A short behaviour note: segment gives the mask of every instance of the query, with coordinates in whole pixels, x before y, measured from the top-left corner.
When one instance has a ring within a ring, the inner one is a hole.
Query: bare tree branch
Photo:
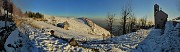
[[[107,17],[108,18],[104,20],[106,20],[108,25],[108,29],[110,32],[111,33],[113,32],[113,24],[115,20],[114,16],[115,18],[115,14],[112,14],[108,13]],[[112,34],[111,34],[111,38],[112,38]]]
[[[129,29],[130,27],[129,32],[132,32],[135,27],[134,27],[136,24],[136,18],[134,14],[131,14],[130,18],[129,16]]]
[[[121,14],[123,21],[123,25],[122,23],[123,27],[122,26],[123,29],[123,34],[126,34],[126,23],[127,19],[130,15],[132,12],[131,4],[131,0],[128,0],[130,1],[126,4],[125,5],[122,9]],[[120,28],[121,28],[121,27],[120,26]]]

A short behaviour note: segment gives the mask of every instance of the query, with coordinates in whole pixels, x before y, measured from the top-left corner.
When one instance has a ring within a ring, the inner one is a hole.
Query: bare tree
[[[112,14],[108,13],[107,17],[108,18],[104,20],[106,20],[108,25],[108,30],[110,31],[111,35],[113,31],[113,24],[115,20],[114,16],[115,18],[115,14]],[[111,36],[112,39],[112,35]]]
[[[148,21],[147,24],[148,26],[152,26],[153,24],[153,22],[152,21]]]
[[[147,22],[147,16],[144,16],[144,17],[140,19],[141,26],[146,26]]]
[[[144,21],[142,17],[139,22],[141,26],[145,26],[143,24],[145,23],[142,21]]]
[[[144,26],[147,26],[147,16],[145,16],[144,19]]]
[[[134,14],[132,14],[129,18],[129,32],[133,32],[131,31],[135,28],[133,28],[136,24],[136,18]]]
[[[13,14],[18,16],[22,16],[23,13],[19,7],[18,9],[15,5],[13,8]]]
[[[132,11],[131,6],[130,0],[129,3],[128,3],[122,8],[121,15],[123,20],[122,24],[123,22],[122,26],[123,25],[122,29],[123,27],[123,34],[126,34],[126,23],[127,19],[130,15]],[[121,28],[121,27],[120,26],[120,28]]]
[[[2,34],[0,41],[1,42],[0,45],[1,46],[0,51],[3,50],[6,52],[6,51],[4,47],[4,43],[5,44],[7,37],[8,39],[9,33],[8,35],[7,30],[10,30],[7,28],[7,24],[8,12],[8,8],[10,0],[4,0],[0,1],[3,2],[1,4],[3,5],[1,5],[4,10],[6,10],[5,23],[5,32],[3,33]]]
[[[8,0],[4,0],[3,3],[3,9],[7,11],[6,13],[5,20],[5,25],[6,29],[7,29],[6,25],[7,27],[6,23],[7,24],[8,12],[8,2],[9,4]]]
[[[13,5],[15,5],[11,2],[9,2],[8,8],[9,14],[10,12],[12,16],[13,10]]]

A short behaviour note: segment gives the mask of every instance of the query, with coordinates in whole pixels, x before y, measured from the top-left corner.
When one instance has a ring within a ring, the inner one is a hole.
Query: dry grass
[[[20,19],[14,19],[16,18],[13,19],[16,24],[17,27],[21,26],[24,20]]]
[[[32,23],[33,22],[35,21],[33,20],[24,19],[20,18],[22,19],[13,18],[14,22],[15,22],[17,27],[20,27],[24,22],[31,26],[32,27],[39,29],[43,28],[37,25]]]
[[[27,21],[27,22],[30,26],[38,29],[42,29],[42,27],[40,27],[40,26],[33,23],[32,24],[33,20],[30,21]]]

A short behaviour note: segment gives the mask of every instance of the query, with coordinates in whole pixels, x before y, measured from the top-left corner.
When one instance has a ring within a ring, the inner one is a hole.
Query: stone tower
[[[159,5],[155,4],[154,7],[154,17],[158,11],[159,13]]]
[[[168,14],[167,14],[163,11],[160,9],[159,11],[159,5],[155,4],[154,7],[154,19],[155,25],[155,29],[164,29],[165,25],[166,21],[167,23]]]

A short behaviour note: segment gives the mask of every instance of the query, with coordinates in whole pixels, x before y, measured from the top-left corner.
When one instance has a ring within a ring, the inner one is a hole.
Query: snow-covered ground
[[[136,32],[131,33],[120,36],[109,38],[110,34],[109,31],[108,31],[101,27],[97,25],[92,21],[90,19],[84,18],[77,18],[67,17],[69,18],[63,17],[58,17],[52,18],[52,16],[45,15],[45,18],[49,21],[39,21],[29,18],[25,18],[17,17],[16,20],[18,19],[20,24],[21,25],[15,25],[14,26],[15,22],[7,22],[8,29],[5,29],[5,25],[4,21],[0,21],[0,26],[1,40],[3,39],[2,35],[8,35],[6,41],[4,41],[4,45],[2,45],[2,41],[0,46],[4,46],[4,51],[7,52],[127,52],[132,50],[130,49],[135,49],[135,48],[140,42],[144,40],[149,33],[150,31],[151,33],[152,29],[146,30],[142,29]],[[69,24],[69,30],[63,29],[65,28],[58,27],[52,24],[56,24],[65,22],[66,20]],[[69,40],[72,38],[76,38],[74,39],[77,40],[78,44],[78,46],[72,46],[69,44]],[[56,34],[52,35],[47,31],[51,31],[49,30],[54,30]],[[106,37],[103,41],[103,37],[106,36]],[[20,23],[21,19],[22,21],[22,23]],[[54,19],[55,21],[55,22],[53,21]],[[0,51],[0,52],[4,52],[2,51]],[[140,51],[142,50],[137,50]]]
[[[5,27],[5,21],[0,21],[0,27]],[[7,24],[7,26],[12,24],[12,22],[7,22],[6,26]]]
[[[99,40],[97,41],[96,39],[95,44],[94,41],[89,41],[87,43],[81,43],[81,42],[79,42],[79,45],[84,46],[84,47],[78,47],[77,45],[76,47],[71,46],[68,44],[68,42],[60,38],[55,38],[56,37],[50,36],[50,34],[46,34],[46,33],[41,33],[41,31],[35,28],[28,26],[28,25],[24,26],[24,28],[26,28],[28,34],[29,33],[29,37],[31,41],[33,42],[33,45],[35,45],[38,48],[38,51],[62,51],[62,52],[65,52],[67,51],[70,52],[70,51],[75,51],[75,52],[80,51],[80,52],[84,52],[85,51],[86,52],[86,51],[89,51],[90,52],[90,51],[93,51],[93,49],[90,48],[94,48],[94,49],[97,49],[98,51],[101,51],[101,52],[104,51],[105,52],[105,51],[112,51],[113,52],[113,51],[118,51],[119,52],[119,51],[128,51],[129,49],[133,48],[138,45],[139,42],[141,42],[143,40],[143,38],[145,38],[146,37],[146,35],[149,32],[149,30],[140,30],[138,32],[130,33],[131,34],[123,35],[123,36],[118,36],[119,37],[109,38],[109,39],[107,39],[107,40],[103,41],[102,40]],[[104,42],[105,44],[103,44]],[[84,47],[86,47],[85,49]]]
[[[1,49],[0,52],[5,52],[3,51],[8,52],[17,52],[30,51],[31,52],[33,48],[34,50],[35,46],[33,46],[32,47],[31,42],[28,41],[30,41],[27,35],[23,34],[16,26],[14,22],[11,22],[7,21],[7,25],[5,28],[5,21],[0,21],[0,33],[1,37],[0,35],[1,45],[3,44],[3,46],[1,48],[5,47],[3,48],[5,49]]]
[[[163,35],[161,35],[161,30],[159,29],[139,30],[136,32],[131,33],[120,36],[115,37],[106,39],[104,40],[99,39],[97,40],[88,40],[88,41],[84,43],[85,42],[79,42],[79,45],[84,46],[82,47],[78,47],[78,46],[74,47],[68,44],[67,41],[65,41],[61,39],[54,38],[53,36],[50,36],[45,33],[40,33],[41,35],[42,36],[37,36],[38,34],[36,36],[38,37],[30,38],[33,39],[38,39],[36,40],[40,42],[34,43],[36,44],[40,44],[40,45],[36,47],[41,47],[38,49],[49,51],[61,51],[65,52],[68,51],[68,52],[72,51],[76,52],[78,51],[82,52],[87,51],[91,51],[94,49],[98,49],[96,50],[103,52],[109,51],[108,52],[118,51],[117,52],[121,51],[130,52],[128,51],[135,52],[151,52],[158,51],[156,52],[163,51],[179,51],[179,44],[178,46],[179,40],[177,37],[179,36],[179,24],[178,24],[174,27],[172,23],[173,22],[168,22],[167,21],[166,28]],[[41,32],[39,31],[41,30],[37,30],[33,33]],[[172,44],[168,43],[171,42]],[[32,28],[31,28],[29,29],[34,29]],[[69,30],[67,31],[72,31],[70,30]],[[38,38],[41,37],[43,38]],[[51,40],[53,39],[54,41]],[[47,44],[42,44],[45,43]],[[174,46],[176,47],[171,47]],[[45,22],[44,24],[46,24]],[[82,36],[81,38],[83,38]],[[91,49],[92,47],[93,49]],[[86,38],[86,35],[85,36]],[[175,36],[172,36],[173,35]],[[76,36],[75,37],[76,39]],[[61,42],[58,42],[59,41]],[[85,47],[87,48],[84,48]],[[57,50],[58,49],[60,50]]]
[[[115,48],[116,49],[120,49],[122,51],[128,51],[133,48],[134,48],[143,40],[145,39],[143,38],[147,38],[146,37],[149,32],[150,30],[151,32],[151,29],[147,30],[146,30],[140,29],[142,30],[139,30],[136,32],[131,33],[120,36],[112,37],[114,38],[109,38],[105,40],[97,41],[90,41],[84,44],[84,46],[92,47],[100,49],[104,51],[110,51],[114,49]]]
[[[180,38],[179,39],[180,35],[180,22],[175,25],[174,26],[172,21],[169,21],[167,22],[166,23],[164,34],[161,34],[161,30],[160,29],[156,29],[152,30],[146,38],[135,48],[130,51],[132,52],[179,52],[180,50],[180,40],[179,42]]]
[[[53,22],[49,19],[52,19],[47,17],[48,21],[48,22],[41,21],[31,20],[30,20],[34,26],[36,26],[41,29],[51,29],[55,31],[55,35],[59,37],[70,38],[74,38],[78,40],[82,40],[86,39],[91,40],[102,40],[103,36],[102,34],[106,35],[110,35],[109,31],[108,31],[101,27],[97,25],[92,22],[90,23],[93,23],[94,26],[92,27],[84,23],[86,22],[80,19],[74,18],[73,18],[56,17],[55,19],[58,20],[54,23],[56,24],[58,23],[62,23],[66,21],[70,24],[68,25],[70,25],[69,30],[66,30],[62,28],[55,26],[51,24]]]
[[[52,52],[93,52],[97,51],[104,52],[162,52],[166,51],[179,52],[180,50],[180,44],[179,46],[180,40],[180,23],[177,23],[177,25],[174,25],[172,21],[167,22],[166,25],[165,29],[166,30],[162,31],[159,29],[150,29],[144,30],[146,29],[141,29],[136,32],[134,32],[111,38],[105,38],[103,41],[103,37],[102,34],[108,34],[110,33],[106,30],[95,24],[90,20],[83,18],[71,18],[57,17],[54,19],[58,20],[53,24],[62,23],[66,21],[70,24],[69,30],[66,30],[64,29],[53,25],[51,20],[52,20],[50,15],[48,21],[49,22],[39,21],[34,20],[27,18],[29,19],[23,18],[27,20],[28,21],[24,21],[17,29],[15,26],[13,30],[9,32],[10,34],[7,39],[4,45],[6,51],[9,52],[20,52],[24,51],[35,52],[47,52],[45,51]],[[68,43],[71,38],[75,38],[77,41],[79,45],[77,46],[72,46]],[[52,35],[48,32],[49,30],[53,30],[55,31],[55,35],[54,36]],[[4,21],[0,21],[0,27],[4,27]],[[12,23],[14,22],[8,22],[9,24],[7,25],[11,27],[13,26]],[[93,34],[89,34],[90,31]],[[164,33],[165,34],[161,34],[163,31]],[[5,31],[2,29],[1,29],[1,31]],[[45,29],[45,31],[43,30],[41,29]],[[94,28],[94,30],[91,29]]]
[[[28,42],[29,40],[26,35],[22,34],[17,28],[13,31],[12,32],[8,37],[6,40],[5,44],[4,45],[5,48],[7,52],[21,52],[25,51],[29,52],[37,50],[32,44],[31,46],[31,42]]]
[[[43,52],[47,51],[52,52],[69,52],[71,51],[78,52],[76,51],[81,52],[88,51],[92,51],[92,49],[80,47],[74,47],[68,44],[68,41],[65,40],[61,38],[55,38],[55,37],[50,35],[50,34],[45,33],[41,33],[41,31],[40,30],[27,25],[22,26],[24,27],[26,32],[28,33],[29,37],[30,41],[31,39],[32,45],[36,46],[36,47],[38,51],[39,52]]]
[[[60,38],[56,38],[47,33],[42,33],[40,29],[37,29],[32,27],[28,25],[25,25],[24,28],[26,28],[27,31],[29,31],[30,35],[29,34],[30,39],[35,43],[33,43],[39,50],[40,51],[62,51],[64,52],[69,51],[73,51],[77,52],[78,51],[82,52],[87,51],[91,51],[94,49],[98,49],[97,50],[102,52],[102,51],[106,52],[107,51],[112,51],[112,52],[117,50],[120,51],[127,51],[131,49],[132,48],[133,48],[138,45],[138,43],[142,41],[147,35],[150,30],[143,30],[143,29],[136,32],[131,33],[124,35],[111,38],[109,38],[103,41],[104,40],[90,40],[85,43],[79,42],[79,45],[84,46],[82,47],[78,47],[78,46],[74,47],[69,45],[68,42]],[[81,38],[83,38],[82,36]],[[93,49],[91,49],[92,47]],[[85,47],[87,48],[84,48]]]
[[[92,30],[87,30],[93,28],[88,24],[86,23],[88,22],[81,19],[75,18],[68,18],[58,17],[57,20],[59,20],[55,23],[61,23],[67,20],[70,25],[69,31],[59,27],[57,27],[48,22],[40,21],[33,20],[28,18],[29,19],[23,18],[27,20],[27,22],[23,22],[22,25],[17,28],[11,32],[10,36],[9,36],[5,45],[9,45],[10,47],[5,46],[7,47],[4,48],[11,52],[12,51],[25,51],[42,52],[46,51],[55,52],[72,52],[70,51],[79,52],[89,52],[98,51],[105,52],[109,51],[111,52],[118,51],[116,52],[123,51],[128,51],[138,45],[138,43],[142,41],[147,35],[151,29],[149,30],[143,30],[143,29],[136,32],[131,33],[124,35],[111,38],[108,38],[104,40],[102,40],[102,34],[105,33],[109,33],[108,31],[95,24],[95,30],[93,35],[87,33],[90,31],[92,32]],[[74,39],[78,40],[79,46],[76,46],[74,47],[68,44],[68,41],[72,38],[76,38]],[[56,37],[55,37],[51,35],[47,31],[52,29],[55,31],[55,36],[58,36]],[[22,48],[10,48],[13,47],[19,47],[19,46]],[[43,31],[42,29],[48,30],[46,31]],[[22,43],[16,43],[20,41]],[[91,26],[92,24],[94,22],[91,22]],[[27,23],[30,22],[31,22],[31,24]],[[21,47],[21,44],[22,45],[24,46]],[[33,27],[36,26],[38,27]],[[21,19],[23,19],[22,17]],[[3,25],[3,22],[2,23]],[[15,38],[12,38],[13,37]],[[85,39],[87,40],[84,40]]]

